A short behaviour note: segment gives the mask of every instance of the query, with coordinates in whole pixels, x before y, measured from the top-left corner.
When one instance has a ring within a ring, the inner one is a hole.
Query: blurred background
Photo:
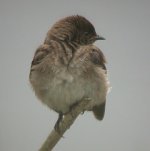
[[[150,151],[150,66],[150,0],[83,0],[60,0],[32,0],[28,1],[22,0],[0,0],[0,151],[37,151],[45,140],[52,129],[57,119],[57,114],[50,110],[45,106],[40,103],[33,93],[28,80],[30,65],[34,53],[37,47],[42,43],[49,28],[57,21],[63,17],[76,14],[83,15],[93,23],[96,29],[97,33],[105,37],[106,41],[99,41],[95,43],[105,54],[108,62],[107,67],[109,71],[109,79],[111,83],[112,89],[111,93],[107,96],[107,105],[104,120],[100,122],[96,120],[90,112],[86,112],[82,115],[80,115],[71,128],[66,132],[64,136],[54,149],[54,151],[72,151],[83,150],[90,151],[92,150],[97,151],[101,150],[106,151]]]

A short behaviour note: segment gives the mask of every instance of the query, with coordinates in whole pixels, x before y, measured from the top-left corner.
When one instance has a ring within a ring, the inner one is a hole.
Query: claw
[[[63,118],[63,114],[61,113],[59,113],[58,120],[56,122],[54,128],[56,132],[57,130],[58,134],[60,132],[59,127],[59,125]]]

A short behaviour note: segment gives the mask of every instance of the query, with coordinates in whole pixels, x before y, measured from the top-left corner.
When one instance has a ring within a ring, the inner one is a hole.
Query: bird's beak
[[[101,36],[97,35],[96,34],[95,40],[105,40],[105,38]]]

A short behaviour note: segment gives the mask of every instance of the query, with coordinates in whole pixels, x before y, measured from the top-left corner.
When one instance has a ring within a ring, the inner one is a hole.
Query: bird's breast
[[[51,109],[56,110],[54,111],[65,113],[69,111],[70,107],[70,106],[79,101],[83,98],[86,97],[92,98],[94,101],[93,100],[93,105],[95,104],[99,104],[105,101],[105,99],[107,91],[107,87],[105,75],[103,71],[98,71],[100,72],[99,74],[93,73],[88,73],[88,75],[82,72],[81,73],[81,69],[71,68],[70,66],[69,70],[65,68],[59,68],[57,72],[53,76],[49,75],[40,75],[36,72],[32,74],[31,82],[36,94],[44,104],[48,105]]]

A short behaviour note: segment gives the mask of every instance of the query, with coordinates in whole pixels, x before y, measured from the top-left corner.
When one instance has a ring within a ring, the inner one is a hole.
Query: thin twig
[[[78,115],[84,111],[89,109],[90,107],[90,102],[91,100],[87,98],[78,103],[78,105],[74,106],[74,108],[67,114],[65,116],[61,122],[59,126],[59,133],[53,129],[49,136],[48,136],[46,140],[42,146],[39,151],[51,151],[55,145],[56,145],[63,135],[67,129],[69,129],[72,124],[73,124],[75,120],[78,116]]]

